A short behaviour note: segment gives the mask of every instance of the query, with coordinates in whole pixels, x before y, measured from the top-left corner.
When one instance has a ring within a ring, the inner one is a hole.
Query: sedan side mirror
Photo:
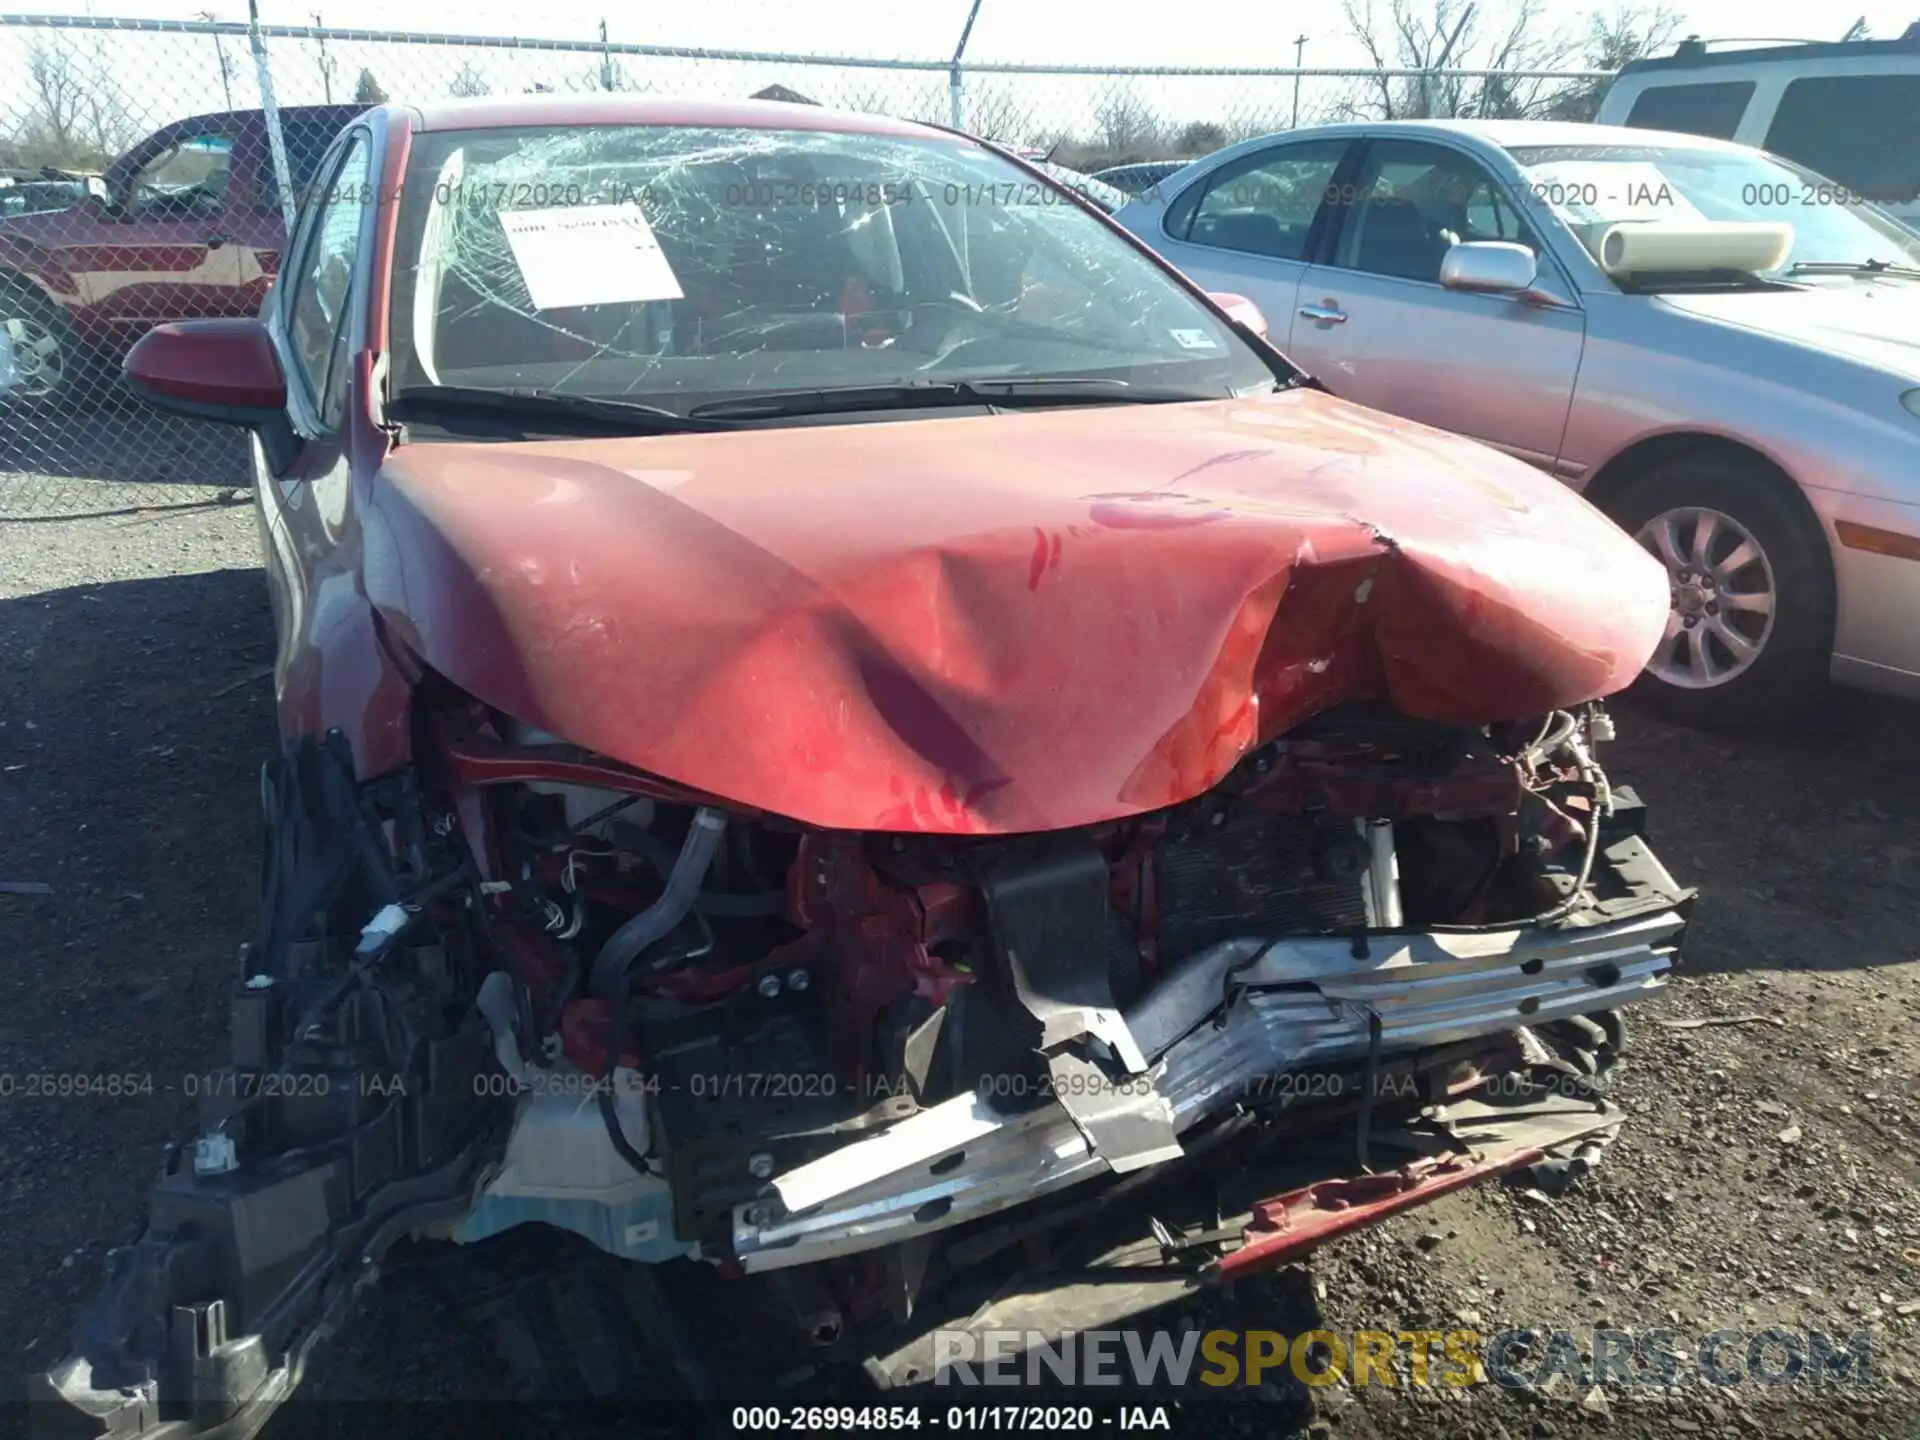
[[[1230,319],[1264,339],[1268,337],[1268,327],[1266,319],[1256,304],[1245,296],[1230,292],[1209,292],[1209,297]]]
[[[258,432],[276,474],[289,463],[297,443],[288,415],[286,381],[266,325],[253,318],[220,318],[166,323],[149,330],[128,352],[122,366],[133,391],[159,409],[224,424],[240,426]]]
[[[1534,290],[1538,273],[1538,262],[1534,250],[1524,245],[1508,242],[1477,241],[1453,244],[1442,258],[1439,280],[1445,288],[1474,293],[1527,295]]]

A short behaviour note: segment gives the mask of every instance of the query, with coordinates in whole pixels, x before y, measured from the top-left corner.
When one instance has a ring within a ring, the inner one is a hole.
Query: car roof
[[[1291,139],[1382,137],[1469,139],[1503,149],[1545,146],[1599,145],[1682,146],[1686,148],[1743,151],[1751,148],[1734,143],[1680,132],[1634,128],[1626,139],[1621,128],[1582,122],[1490,119],[1489,120],[1412,120],[1352,122],[1288,130],[1244,142],[1233,148],[1239,153]]]
[[[1920,23],[1916,23],[1898,38],[1879,40],[1813,42],[1710,51],[1697,41],[1683,42],[1671,55],[1634,60],[1620,68],[1620,76],[1652,72],[1683,72],[1720,66],[1752,64],[1787,64],[1874,57],[1912,55],[1920,58]]]
[[[818,106],[770,100],[675,99],[596,93],[497,97],[437,101],[392,107],[410,114],[415,130],[450,131],[538,126],[617,125],[814,131],[919,138],[947,137],[951,132],[875,114],[837,111]]]

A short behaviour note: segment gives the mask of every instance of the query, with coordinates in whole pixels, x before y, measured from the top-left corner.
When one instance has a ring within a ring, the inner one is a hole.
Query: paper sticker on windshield
[[[637,205],[567,207],[500,211],[499,219],[536,309],[547,310],[599,304],[626,303],[683,298],[683,292],[647,220]]]
[[[1221,348],[1218,342],[1204,330],[1196,329],[1171,329],[1168,334],[1183,348],[1194,350],[1216,350]]]
[[[1528,167],[1527,201],[1554,209],[1578,226],[1629,221],[1699,222],[1705,218],[1655,162],[1644,161],[1621,162],[1569,160]]]

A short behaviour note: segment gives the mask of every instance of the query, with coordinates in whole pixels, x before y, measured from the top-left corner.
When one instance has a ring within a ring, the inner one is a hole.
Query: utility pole
[[[232,64],[224,48],[223,39],[217,32],[214,37],[225,101],[225,110],[232,111],[234,107],[231,92]],[[198,12],[198,18],[211,23],[217,20],[216,14],[210,10]],[[89,0],[89,12],[91,15],[91,0]]]
[[[322,75],[325,103],[332,105],[331,83],[335,64],[328,55],[325,37],[321,34],[318,38],[319,56],[319,67]],[[319,30],[323,29],[323,21],[320,12],[313,12],[312,17],[315,29]]]
[[[1433,95],[1431,83],[1438,73],[1446,68],[1453,51],[1474,15],[1476,3],[1469,3],[1465,8],[1451,34],[1447,39],[1438,57],[1421,76],[1422,101],[1421,114],[1414,118],[1428,119],[1433,118]]]
[[[1299,125],[1299,112],[1301,77],[1298,72],[1301,68],[1304,47],[1309,37],[1303,34],[1295,39],[1296,53],[1295,75],[1293,81],[1293,103],[1292,128],[1297,129]]]
[[[610,92],[616,89],[612,58],[610,54],[607,22],[603,17],[599,24],[599,32],[602,48],[601,80],[603,89]]]

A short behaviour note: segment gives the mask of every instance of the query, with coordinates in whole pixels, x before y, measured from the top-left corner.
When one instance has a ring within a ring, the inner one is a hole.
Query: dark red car
[[[97,358],[116,366],[131,344],[156,323],[178,319],[256,315],[272,283],[285,242],[285,228],[263,111],[209,114],[178,121],[151,134],[115,161],[75,205],[42,212],[0,216],[0,324],[12,339],[17,381],[6,398],[14,402],[69,403],[98,382],[86,363]],[[304,186],[331,140],[365,105],[286,107],[280,113],[290,175],[296,187]]]
[[[200,1129],[156,1186],[145,1238],[120,1252],[73,1353],[38,1382],[43,1407],[121,1436],[257,1429],[386,1249],[406,1235],[473,1244],[522,1225],[554,1226],[639,1265],[688,1260],[795,1300],[812,1361],[904,1386],[930,1374],[932,1336],[1020,1277],[1019,1329],[1075,1322],[1042,1302],[1069,1275],[1095,1324],[1294,1255],[1337,1232],[1521,1165],[1595,1155],[1623,1118],[1604,1094],[1627,1006],[1662,990],[1689,907],[1594,755],[1612,728],[1597,700],[1631,682],[1660,638],[1669,604],[1661,567],[1584,500],[1516,459],[1331,397],[1266,343],[1252,308],[1202,293],[1079,198],[983,143],[927,127],[806,107],[593,97],[372,111],[334,143],[262,316],[160,326],[126,360],[133,385],[160,405],[253,431],[284,751],[264,766],[264,906],[232,981],[232,1068],[206,1080]]]

